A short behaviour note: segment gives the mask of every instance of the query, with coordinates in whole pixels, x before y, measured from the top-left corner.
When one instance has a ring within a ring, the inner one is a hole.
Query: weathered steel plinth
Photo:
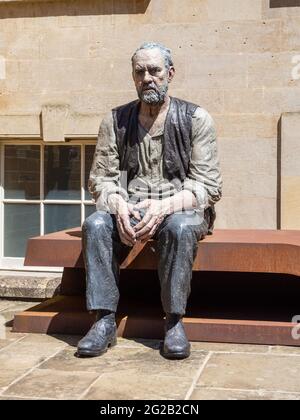
[[[191,341],[202,341],[259,344],[300,346],[300,342],[292,338],[292,331],[295,326],[292,322],[292,318],[300,313],[299,299],[300,293],[300,231],[217,231],[214,235],[201,242],[194,267],[192,286],[192,292],[184,321],[188,337]],[[26,265],[65,266],[61,291],[62,295],[15,316],[13,331],[17,332],[78,334],[84,335],[94,320],[86,310],[84,297],[85,287],[85,275],[81,252],[81,239],[80,230],[76,229],[29,240]],[[121,271],[120,291],[121,297],[118,313],[118,332],[120,336],[127,337],[161,339],[163,335],[163,315],[160,300],[160,289],[156,269],[156,255],[155,242],[151,241],[139,254],[135,253],[126,263],[127,268]]]

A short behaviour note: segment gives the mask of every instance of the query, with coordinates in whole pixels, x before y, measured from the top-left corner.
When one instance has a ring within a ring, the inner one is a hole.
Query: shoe
[[[168,314],[166,318],[165,329],[165,337],[163,345],[161,351],[162,356],[168,359],[184,359],[190,357],[190,344],[186,336],[185,330],[180,316],[172,314]]]
[[[108,348],[114,347],[117,343],[117,327],[115,322],[111,322],[104,319],[97,320],[85,337],[79,341],[76,356],[79,357],[97,357],[107,352]]]

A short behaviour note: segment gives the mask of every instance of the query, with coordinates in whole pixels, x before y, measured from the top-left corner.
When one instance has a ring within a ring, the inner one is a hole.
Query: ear
[[[170,83],[173,79],[175,75],[175,71],[176,72],[174,67],[172,66],[171,66],[168,72],[168,82]]]

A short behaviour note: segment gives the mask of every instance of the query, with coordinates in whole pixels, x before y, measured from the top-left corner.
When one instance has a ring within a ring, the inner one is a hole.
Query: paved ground
[[[29,303],[0,300],[0,399],[96,399],[100,400],[111,399],[189,399],[193,400],[240,399],[287,399],[300,400],[300,349],[264,346],[234,345],[199,343],[192,343],[193,355],[186,361],[169,361],[161,358],[158,351],[159,341],[128,340],[119,339],[119,345],[100,358],[94,359],[77,359],[74,355],[79,337],[69,336],[51,336],[11,333],[10,328],[2,326],[13,319],[13,314],[33,305]]]

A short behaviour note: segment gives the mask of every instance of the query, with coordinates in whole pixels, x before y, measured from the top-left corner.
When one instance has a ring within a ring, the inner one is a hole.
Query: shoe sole
[[[113,341],[115,342],[110,343],[106,349],[100,352],[96,352],[85,350],[81,350],[76,352],[76,357],[83,358],[87,358],[98,357],[104,354],[110,349],[117,345],[117,340]]]
[[[191,354],[181,353],[165,353],[161,352],[161,354],[164,358],[172,360],[180,360],[188,358],[190,355]]]

